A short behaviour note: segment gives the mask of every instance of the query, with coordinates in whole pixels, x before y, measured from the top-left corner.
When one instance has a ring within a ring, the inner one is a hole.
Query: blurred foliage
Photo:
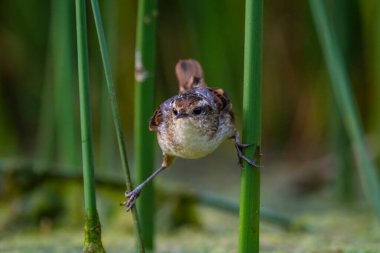
[[[293,157],[307,156],[308,152],[298,153],[297,150],[308,150],[312,154],[326,148],[328,110],[326,82],[326,73],[307,3],[303,1],[289,1],[282,3],[275,1],[266,1],[265,5],[263,98],[263,147],[273,152],[284,150],[284,154]],[[157,103],[177,93],[177,86],[174,74],[174,65],[178,59],[192,57],[200,60],[210,86],[218,86],[224,88],[231,98],[240,123],[242,85],[244,1],[198,1],[159,1],[157,76]],[[46,80],[46,75],[50,75],[49,62],[49,47],[50,2],[33,0],[25,2],[20,0],[9,1],[4,0],[0,2],[0,97],[0,118],[1,156],[17,155],[30,155],[36,146],[38,120],[43,104],[42,88]],[[340,31],[350,38],[345,50],[352,52],[348,62],[355,93],[366,129],[378,130],[370,125],[377,125],[373,111],[378,99],[371,91],[378,81],[371,50],[378,50],[372,41],[376,40],[375,24],[369,21],[376,20],[376,1],[367,1],[354,8],[347,9],[347,29]],[[117,1],[117,32],[115,73],[123,124],[129,137],[132,129],[134,82],[134,64],[136,1]],[[91,78],[95,125],[95,133],[99,132],[100,117],[99,109],[101,94],[102,76],[99,75],[101,63],[97,46],[93,21],[88,19],[90,42]],[[373,46],[365,47],[368,43]]]

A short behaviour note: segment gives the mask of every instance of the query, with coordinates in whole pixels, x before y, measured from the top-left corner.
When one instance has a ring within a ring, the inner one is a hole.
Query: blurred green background
[[[0,240],[9,236],[10,231],[25,231],[25,228],[51,231],[69,228],[78,232],[82,223],[82,191],[80,185],[81,160],[75,32],[74,3],[68,13],[70,35],[66,42],[68,50],[63,53],[71,63],[68,68],[68,83],[63,89],[54,81],[60,68],[55,45],[61,41],[60,30],[53,18],[60,11],[54,9],[51,0],[0,0],[0,230]],[[263,93],[263,132],[262,205],[294,218],[322,211],[328,218],[312,217],[308,222],[320,219],[327,220],[341,216],[364,226],[357,231],[366,231],[373,222],[373,216],[357,217],[357,212],[344,213],[348,210],[358,210],[366,215],[369,210],[359,187],[352,153],[333,98],[326,66],[315,29],[308,1],[264,1]],[[202,62],[207,85],[223,88],[231,98],[237,118],[237,125],[240,130],[242,103],[244,23],[244,1],[214,0],[160,0],[157,35],[156,105],[176,94],[178,89],[174,73],[174,66],[179,59],[193,58]],[[380,124],[380,1],[333,0],[327,2],[332,27],[338,38],[363,124],[367,143],[372,156],[379,166]],[[212,210],[197,210],[187,192],[199,194],[214,194],[234,203],[238,202],[240,174],[232,142],[228,141],[213,154],[198,161],[178,160],[171,168],[156,179],[159,191],[158,197],[157,230],[185,225],[213,228],[201,233],[233,230],[217,221],[211,225],[201,219],[202,215],[215,216]],[[92,15],[88,6],[88,19],[91,92],[95,146],[96,172],[100,190],[98,194],[100,214],[105,233],[115,227],[124,233],[131,234],[130,217],[117,206],[123,199],[123,183],[117,180],[122,175],[109,106],[106,100],[101,62]],[[111,54],[118,101],[125,133],[129,157],[133,157],[134,57],[137,1],[100,1]],[[289,236],[296,242],[299,238],[286,232],[276,232],[264,226],[263,248],[269,252],[279,242],[267,235],[279,233],[281,238]],[[236,236],[231,238],[219,232],[223,240],[236,244]],[[0,249],[10,250],[13,246],[0,241]],[[165,251],[165,246],[158,246],[164,252],[187,252],[183,250]],[[160,151],[157,145],[157,167],[160,162]],[[344,186],[344,177],[353,178]],[[354,172],[342,176],[342,170]],[[172,243],[166,233],[163,240]],[[238,226],[229,215],[232,226]],[[79,246],[81,242],[74,242],[74,249]],[[325,231],[331,231],[331,227],[328,223]],[[70,99],[71,106],[63,106]],[[379,238],[378,230],[374,237]]]

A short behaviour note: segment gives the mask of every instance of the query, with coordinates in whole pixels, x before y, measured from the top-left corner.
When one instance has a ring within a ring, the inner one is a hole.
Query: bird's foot
[[[125,202],[119,204],[122,206],[124,206],[126,207],[126,211],[129,211],[135,204],[135,203],[141,192],[142,188],[138,186],[134,190],[125,193],[125,197],[128,198]]]
[[[243,160],[247,162],[249,164],[254,167],[262,167],[258,165],[253,161],[244,155],[243,151],[241,150],[248,147],[253,145],[251,144],[244,144],[236,141],[235,143],[235,147],[237,151],[238,161],[239,166],[242,167],[243,167],[243,163],[242,162]]]

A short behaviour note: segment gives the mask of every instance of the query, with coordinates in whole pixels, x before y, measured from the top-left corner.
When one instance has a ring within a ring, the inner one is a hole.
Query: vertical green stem
[[[337,197],[342,201],[347,202],[353,199],[354,167],[352,163],[353,161],[349,145],[349,138],[346,130],[343,125],[342,118],[337,110],[337,104],[331,92],[330,100],[331,106],[330,114],[331,134],[332,149],[336,157],[337,179],[335,183],[336,185]],[[336,31],[339,46],[342,50],[343,62],[345,66],[349,66],[347,64],[352,58],[352,50],[350,50],[350,46],[351,36],[349,27],[352,22],[350,22],[353,18],[349,8],[354,8],[353,1],[341,0],[336,0],[331,2],[331,8],[328,9],[333,22],[335,33]]]
[[[213,83],[223,83],[234,106],[235,110],[240,107],[237,102],[237,95],[242,91],[237,87],[233,85],[238,82],[233,77],[233,72],[231,70],[233,63],[229,53],[231,51],[225,49],[229,46],[228,41],[230,40],[226,37],[226,29],[225,24],[221,25],[226,19],[226,15],[230,10],[223,5],[220,1],[178,1],[182,10],[182,14],[185,18],[185,23],[187,28],[191,46],[194,48],[195,56],[199,56],[199,61],[201,62],[207,77],[206,79]],[[193,17],[197,15],[197,19]],[[229,22],[233,22],[233,20],[229,20]],[[235,43],[237,39],[234,37]]]
[[[112,115],[110,112],[110,107],[108,91],[108,86],[105,81],[101,89],[101,98],[100,133],[100,167],[105,171],[110,171],[110,169],[115,168],[115,155],[116,151],[114,147],[116,143],[115,134],[112,130]],[[117,1],[104,1],[103,5],[105,12],[104,18],[105,28],[105,33],[108,44],[108,48],[110,59],[110,63],[114,70],[116,69],[115,64],[116,63],[115,56],[117,52],[117,7]]]
[[[154,135],[148,131],[148,122],[154,110],[154,95],[156,40],[156,20],[158,12],[157,7],[157,0],[138,0],[138,9],[135,60],[135,77],[136,81],[135,88],[135,121],[134,125],[135,137],[135,149],[134,155],[137,174],[137,181],[139,183],[146,179],[152,172],[154,168]],[[154,246],[153,238],[154,232],[154,193],[153,184],[149,183],[144,188],[137,202],[137,206],[140,216],[145,245],[147,249],[152,250]]]
[[[54,136],[55,132],[54,115],[54,107],[51,106],[54,102],[53,86],[51,85],[53,76],[52,75],[52,62],[53,60],[50,52],[52,51],[52,43],[54,35],[55,25],[52,21],[49,28],[49,41],[47,51],[48,51],[45,64],[45,78],[41,96],[42,100],[40,104],[40,111],[38,129],[38,139],[36,157],[39,163],[35,166],[37,170],[45,170],[48,163],[52,162],[54,155]],[[51,8],[51,19],[54,19],[55,12],[53,8]]]
[[[53,69],[54,78],[53,82],[55,86],[55,105],[58,148],[59,161],[68,165],[77,165],[77,152],[78,154],[76,132],[73,93],[73,79],[72,70],[73,60],[72,58],[73,54],[72,50],[73,48],[71,37],[71,22],[73,14],[74,6],[71,1],[52,1],[52,19],[53,27],[52,31]],[[69,166],[74,168],[76,166]]]
[[[369,131],[376,135],[374,137],[376,142],[380,144],[380,98],[379,100],[380,94],[380,46],[380,1],[372,0],[374,1],[359,1],[363,11],[362,15],[364,20],[363,28],[366,41],[365,48],[366,54],[365,56],[366,68],[368,72],[368,78],[370,86],[371,93],[369,95],[370,106],[369,107]],[[378,166],[380,166],[380,160],[378,156],[377,160],[378,162]]]
[[[331,133],[330,133],[333,151],[336,157],[336,169],[337,169],[335,185],[337,197],[340,201],[347,202],[351,201],[354,196],[354,169],[352,156],[350,150],[350,143],[348,135],[346,130],[344,127],[341,117],[337,117],[339,114],[336,103],[333,96],[331,94],[330,98],[330,102],[331,108],[330,113]]]
[[[101,228],[97,212],[96,203],[94,169],[91,118],[90,102],[89,85],[89,75],[87,37],[86,14],[85,0],[76,0],[76,16],[77,38],[78,64],[79,86],[80,109],[81,127],[83,173],[84,185],[84,195],[86,219],[85,222],[85,239],[84,252],[105,252],[101,242]]]
[[[342,59],[335,35],[331,30],[328,21],[325,1],[319,0],[309,0],[315,24],[317,30],[331,80],[331,84],[340,113],[345,127],[350,138],[356,160],[362,186],[366,195],[373,207],[379,219],[380,217],[380,189],[378,179],[377,171],[373,163],[370,158],[364,142],[363,132],[356,106],[353,98],[347,73],[343,65]]]
[[[46,169],[46,165],[53,160],[54,152],[54,115],[53,108],[50,106],[53,102],[53,98],[52,94],[53,92],[50,80],[50,76],[46,76],[46,82],[44,85],[42,93],[42,101],[40,107],[40,113],[38,135],[38,140],[37,155],[36,153],[37,160],[41,161],[36,168],[38,170],[42,170]],[[49,66],[46,66],[46,72],[48,72]],[[50,64],[50,60],[48,59],[46,64]]]
[[[261,128],[261,83],[262,61],[262,42],[263,20],[263,4],[262,0],[246,0],[245,23],[244,72],[243,116],[243,143],[253,144],[252,147],[246,149],[246,154],[251,159],[254,152],[255,161],[259,166],[260,162]],[[245,162],[242,170],[241,179],[239,222],[239,253],[252,253],[259,252],[259,232],[260,210],[260,172],[259,168],[254,168]]]
[[[91,0],[95,23],[98,36],[98,39],[102,58],[104,71],[106,79],[111,106],[117,138],[122,164],[124,170],[124,174],[126,179],[127,190],[130,191],[133,189],[132,184],[128,162],[123,133],[120,120],[120,116],[117,104],[116,95],[113,81],[112,76],[112,72],[109,58],[107,48],[103,27],[100,14],[99,5],[97,0]],[[141,230],[137,210],[133,206],[132,211],[137,232],[138,232],[138,242],[139,252],[144,252],[144,248]]]
[[[380,70],[379,72],[380,66],[380,2],[375,0],[374,13],[375,11],[373,25],[371,42],[370,49],[373,52],[372,57],[370,60],[372,68],[371,69],[371,75],[373,86],[372,84],[373,90],[373,94],[371,99],[372,115],[371,113],[372,119],[372,129],[377,133],[377,139],[380,143],[380,98],[379,100],[380,94]]]

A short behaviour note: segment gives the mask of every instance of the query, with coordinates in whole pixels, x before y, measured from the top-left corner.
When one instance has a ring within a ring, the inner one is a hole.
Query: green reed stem
[[[38,144],[36,156],[40,163],[37,167],[43,170],[47,169],[49,167],[42,165],[44,164],[46,165],[53,160],[54,152],[54,115],[53,108],[50,106],[53,102],[53,92],[50,79],[51,79],[49,74],[50,72],[50,59],[47,59],[45,68],[46,74],[46,78],[45,82],[43,86],[42,95],[42,101],[40,107],[39,125],[38,134]]]
[[[263,20],[263,4],[262,0],[246,0],[245,21],[244,74],[243,114],[243,143],[253,144],[252,147],[246,149],[245,155],[249,158],[254,158],[255,162],[260,165],[261,126],[261,83],[262,61],[262,42]],[[239,253],[252,253],[259,252],[259,235],[260,207],[260,168],[252,167],[244,161],[244,166],[242,170],[241,181],[239,223]]]
[[[369,78],[371,84],[370,88],[371,92],[370,97],[370,118],[369,127],[371,131],[377,135],[375,137],[378,144],[380,141],[380,98],[379,100],[380,94],[380,50],[380,1],[360,1],[361,5],[363,6],[362,9],[366,9],[366,16],[368,16],[366,24],[364,24],[366,32],[366,37],[368,41],[366,45],[367,50],[368,50],[366,62],[368,63]],[[378,164],[380,167],[380,160],[378,160]]]
[[[42,100],[40,104],[40,112],[38,126],[38,132],[37,149],[35,154],[36,158],[40,163],[35,166],[42,170],[49,168],[43,164],[51,163],[54,157],[54,140],[55,128],[54,107],[50,106],[54,103],[54,99],[53,86],[51,85],[53,81],[52,69],[53,61],[51,52],[53,51],[52,46],[55,34],[54,31],[56,28],[54,22],[51,22],[49,29],[49,41],[47,49],[46,59],[44,72],[45,72],[44,82],[41,93],[42,92],[41,96]],[[53,8],[51,8],[51,19],[54,19],[55,12]]]
[[[228,91],[228,95],[233,103],[235,110],[237,108],[241,109],[240,105],[241,99],[238,99],[242,87],[236,87],[234,84],[239,82],[234,78],[232,69],[235,65],[231,58],[237,54],[232,50],[225,50],[230,46],[229,39],[226,35],[226,29],[225,24],[226,16],[229,12],[225,6],[218,1],[178,1],[182,13],[184,17],[189,39],[192,50],[194,54],[202,64],[205,73],[207,73],[206,80],[208,80],[210,86],[221,85]],[[236,47],[236,37],[234,37],[235,45]],[[236,20],[229,20],[230,23]]]
[[[116,141],[115,134],[113,130],[112,121],[112,117],[109,99],[108,90],[108,85],[105,79],[101,89],[101,94],[100,129],[100,167],[105,171],[109,172],[111,168],[116,168],[115,157],[116,152],[115,147]],[[117,42],[117,20],[118,14],[117,7],[117,1],[103,1],[104,14],[105,32],[107,43],[108,41],[108,47],[111,65],[115,71],[116,66]]]
[[[331,108],[330,113],[331,135],[332,149],[336,156],[336,161],[337,177],[335,184],[337,196],[341,201],[347,202],[353,199],[354,187],[354,170],[353,161],[349,145],[350,141],[346,130],[343,125],[342,118],[339,113],[336,102],[332,93],[330,97]],[[350,50],[350,44],[351,38],[350,33],[351,29],[349,29],[352,22],[350,22],[353,18],[350,9],[355,7],[353,5],[353,1],[339,0],[335,0],[330,3],[329,13],[334,25],[334,31],[336,32],[338,43],[342,53],[344,66],[348,66],[348,64],[352,58],[352,50]]]
[[[380,189],[378,179],[377,171],[373,163],[370,158],[364,142],[363,132],[356,106],[351,91],[349,78],[343,64],[342,58],[335,35],[331,30],[328,21],[326,10],[325,2],[320,0],[311,0],[309,1],[315,24],[317,30],[331,80],[331,84],[340,113],[342,116],[343,123],[348,133],[356,160],[362,187],[368,199],[372,205],[379,219],[380,217]]]
[[[373,97],[371,98],[372,110],[373,110],[372,115],[373,120],[372,124],[377,134],[377,139],[380,143],[380,99],[379,100],[380,94],[380,70],[379,72],[380,66],[380,8],[380,2],[375,0],[375,10],[373,26],[373,30],[371,42],[371,48],[373,53],[373,57],[370,61],[373,68],[371,69],[372,75],[374,85],[372,85],[373,89]]]
[[[89,86],[89,77],[87,31],[86,20],[86,8],[84,0],[76,0],[76,16],[77,38],[78,64],[79,87],[80,109],[82,144],[83,175],[84,185],[84,195],[86,219],[85,220],[85,235],[84,252],[105,252],[101,240],[101,227],[97,212],[96,205],[94,167],[92,137],[91,116]]]
[[[154,134],[148,131],[148,122],[155,109],[155,105],[154,101],[155,95],[154,91],[156,50],[156,20],[158,12],[157,7],[157,0],[138,0],[138,7],[136,43],[135,60],[135,77],[136,81],[135,88],[135,121],[134,125],[135,143],[134,157],[138,184],[146,179],[154,170]],[[145,247],[151,251],[154,247],[154,190],[152,182],[145,186],[137,202],[137,207],[140,215]]]
[[[133,188],[128,162],[125,144],[124,141],[124,136],[121,125],[120,116],[117,104],[115,89],[112,76],[112,72],[107,48],[106,41],[101,18],[98,1],[96,0],[91,0],[91,3],[96,27],[98,38],[103,64],[104,71],[106,79],[113,117],[117,138],[124,173],[127,189],[130,192]],[[138,236],[138,244],[139,252],[144,252],[144,249],[142,233],[137,211],[135,207],[133,207],[132,210],[133,217]]]
[[[335,188],[338,199],[343,202],[348,202],[354,199],[354,184],[355,176],[352,156],[349,144],[350,142],[347,132],[342,121],[341,117],[337,117],[339,113],[335,100],[332,94],[330,97],[330,104],[331,108],[330,112],[331,134],[330,132],[331,139],[332,149],[335,155],[337,174],[336,172]]]
[[[55,94],[55,108],[58,149],[58,153],[60,161],[69,165],[76,165],[78,160],[78,151],[77,144],[76,131],[73,93],[74,95],[73,76],[73,54],[72,49],[75,47],[72,44],[71,29],[74,7],[73,3],[69,1],[52,1],[52,28],[53,70],[53,79]]]

